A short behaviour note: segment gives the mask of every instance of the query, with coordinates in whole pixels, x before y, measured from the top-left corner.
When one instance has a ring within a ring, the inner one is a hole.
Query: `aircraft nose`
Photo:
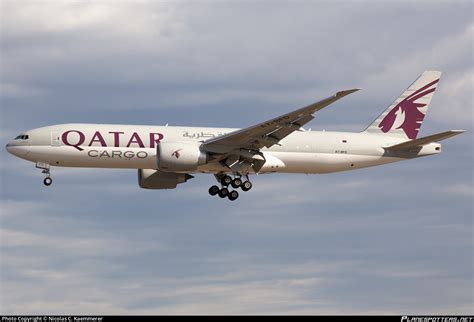
[[[18,145],[12,142],[9,142],[5,147],[8,152],[16,156],[21,158],[26,156],[27,155],[29,151],[29,147],[27,146],[22,145]]]
[[[11,146],[12,148],[12,143],[7,143],[5,147],[8,152],[11,153],[12,153],[11,150],[12,150]]]

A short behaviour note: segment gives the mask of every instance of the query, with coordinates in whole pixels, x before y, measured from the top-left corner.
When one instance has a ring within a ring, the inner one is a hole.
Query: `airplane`
[[[209,194],[233,201],[239,197],[238,189],[248,191],[253,187],[248,175],[272,173],[298,173],[313,174],[346,171],[375,166],[441,153],[441,144],[437,142],[463,133],[463,130],[452,130],[418,138],[417,136],[441,76],[440,71],[425,71],[381,114],[364,130],[356,133],[323,131],[308,131],[303,128],[321,109],[358,90],[354,89],[339,91],[334,95],[318,102],[266,121],[243,129],[202,127],[154,126],[107,124],[62,124],[32,129],[21,134],[6,145],[7,151],[18,157],[35,163],[45,176],[44,185],[49,186],[52,182],[50,167],[130,168],[138,169],[138,184],[143,189],[173,189],[193,178],[193,174],[200,173],[214,174],[218,184],[209,187]]]

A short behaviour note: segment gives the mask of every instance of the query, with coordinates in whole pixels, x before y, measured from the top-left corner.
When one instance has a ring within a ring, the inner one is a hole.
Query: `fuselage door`
[[[60,137],[60,133],[58,132],[51,132],[51,146],[60,146],[61,144]]]

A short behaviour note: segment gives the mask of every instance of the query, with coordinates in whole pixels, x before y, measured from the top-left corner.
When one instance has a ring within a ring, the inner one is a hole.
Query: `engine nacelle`
[[[198,144],[190,142],[159,142],[157,149],[157,166],[161,171],[172,172],[188,172],[197,170],[198,166],[201,165],[206,164],[207,160],[207,154],[201,151]]]
[[[151,189],[174,189],[178,184],[183,183],[194,177],[185,173],[179,173],[163,172],[158,170],[150,169],[138,169],[138,180],[140,188]]]

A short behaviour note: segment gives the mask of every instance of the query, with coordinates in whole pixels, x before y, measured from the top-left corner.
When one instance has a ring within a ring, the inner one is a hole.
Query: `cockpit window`
[[[18,136],[14,139],[17,140],[28,140],[29,136],[27,135],[26,135],[23,134]]]

